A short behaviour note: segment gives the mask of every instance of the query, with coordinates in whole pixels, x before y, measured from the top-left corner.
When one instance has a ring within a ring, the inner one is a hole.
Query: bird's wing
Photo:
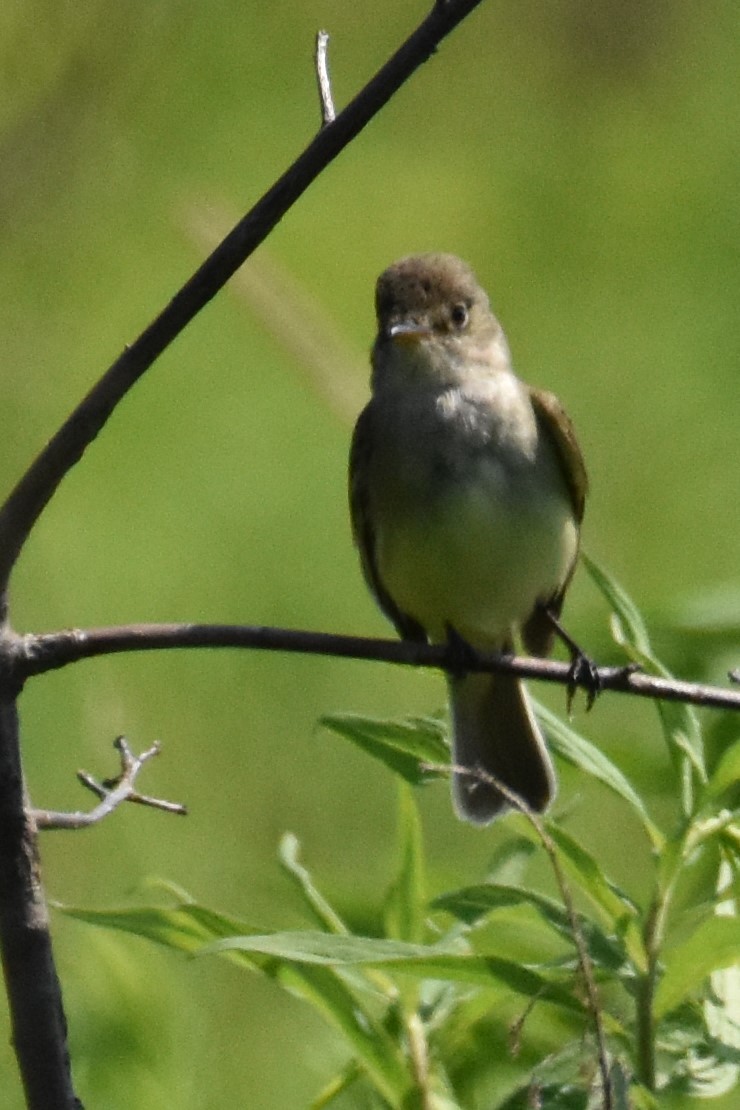
[[[375,560],[375,533],[373,525],[368,483],[374,439],[373,432],[374,411],[371,401],[361,413],[354,430],[349,458],[349,492],[350,514],[354,541],[359,551],[362,569],[369,588],[383,612],[392,622],[403,639],[425,642],[428,637],[420,624],[397,607],[382,583]]]
[[[553,444],[559,457],[565,479],[570,495],[576,520],[579,524],[583,517],[586,497],[588,490],[588,479],[584,460],[570,419],[556,396],[550,392],[538,390],[530,387],[529,392],[531,402],[540,428]]]
[[[579,526],[584,515],[585,501],[588,490],[588,479],[584,460],[570,419],[556,396],[549,392],[529,387],[529,395],[540,430],[554,446],[561,464],[563,474],[570,496],[576,522]],[[527,649],[539,657],[548,654],[551,649],[554,636],[553,627],[546,615],[545,609],[557,618],[561,610],[565,593],[577,563],[575,558],[567,576],[559,590],[550,598],[543,598],[522,627],[522,638]]]

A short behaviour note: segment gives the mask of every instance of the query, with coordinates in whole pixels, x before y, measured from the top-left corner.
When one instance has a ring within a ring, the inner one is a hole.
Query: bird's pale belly
[[[395,497],[376,518],[376,557],[380,577],[397,607],[421,623],[433,639],[444,639],[449,624],[468,641],[479,646],[494,646],[510,636],[530,615],[537,602],[553,595],[565,581],[577,553],[577,531],[567,493],[552,473],[539,474],[534,481],[501,480],[501,472],[494,467],[482,469],[464,482],[455,483],[421,506],[416,498]]]

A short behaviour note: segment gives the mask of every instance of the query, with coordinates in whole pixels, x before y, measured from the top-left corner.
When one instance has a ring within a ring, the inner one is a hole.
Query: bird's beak
[[[388,329],[387,334],[391,341],[406,344],[412,344],[432,335],[432,330],[428,325],[412,321],[408,321],[394,324]]]

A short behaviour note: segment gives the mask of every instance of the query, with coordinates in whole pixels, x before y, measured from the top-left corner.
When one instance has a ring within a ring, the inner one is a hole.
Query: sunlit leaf
[[[740,739],[723,753],[713,773],[705,786],[704,798],[711,801],[722,795],[727,790],[740,784]]]
[[[523,880],[531,859],[537,853],[537,846],[532,840],[522,836],[512,835],[494,848],[487,870],[486,877],[488,881],[506,884],[520,884]]]
[[[497,956],[367,937],[330,935],[323,933],[294,931],[230,937],[217,941],[202,950],[204,954],[226,954],[233,951],[263,955],[293,963],[319,966],[380,968],[426,978],[447,980],[487,987],[502,985],[529,998],[538,997],[581,1013],[581,1006],[577,999],[552,976],[541,971]]]
[[[402,781],[399,785],[398,827],[399,851],[398,872],[389,892],[385,912],[387,936],[405,941],[416,942],[423,940],[425,928],[426,887],[422,830],[417,806],[413,794],[406,783]]]
[[[203,945],[219,937],[232,935],[234,930],[253,931],[246,923],[225,915],[214,913],[192,902],[171,908],[155,907],[136,907],[120,910],[91,910],[77,907],[61,906],[56,907],[66,915],[93,925],[115,929],[145,938],[174,949],[191,954],[199,950]]]
[[[467,887],[438,897],[432,904],[432,908],[444,910],[470,925],[477,924],[491,912],[500,908],[525,905],[530,905],[537,911],[541,919],[561,937],[570,943],[574,943],[572,924],[565,908],[555,900],[538,892],[518,886],[488,883]],[[597,966],[616,971],[625,967],[626,954],[620,940],[615,937],[608,937],[594,921],[579,914],[579,925],[588,947],[592,960]]]
[[[647,671],[668,679],[673,677],[666,667],[654,655],[645,623],[637,607],[623,588],[602,568],[583,553],[582,561],[590,576],[612,609],[612,630],[615,639],[633,661],[638,663]],[[678,702],[670,702],[656,699],[655,703],[661,722],[665,738],[672,756],[678,751],[687,757],[700,783],[706,780],[702,737],[698,717],[692,706]],[[683,800],[685,813],[691,811],[692,801],[687,783],[683,783]]]
[[[593,581],[611,608],[618,626],[615,630],[617,641],[623,646],[627,647],[636,653],[637,661],[651,658],[651,647],[647,627],[638,608],[618,582],[582,550],[581,561]]]
[[[603,913],[610,929],[623,937],[628,955],[638,969],[645,970],[646,958],[638,923],[639,913],[632,900],[605,876],[594,856],[569,833],[553,822],[548,822],[547,831],[556,845],[563,865],[569,876],[576,881],[582,890]]]
[[[731,967],[740,962],[740,923],[735,916],[715,916],[702,922],[689,938],[678,944],[666,948],[664,953],[665,971],[656,991],[655,1004],[655,1013],[658,1018],[668,1013],[705,982],[709,975],[718,969]]]
[[[345,933],[349,931],[340,917],[316,887],[308,870],[299,862],[300,843],[292,833],[286,833],[281,839],[279,847],[279,859],[285,871],[296,883],[303,896],[304,902],[320,925],[330,932]]]
[[[403,1056],[397,1044],[332,967],[326,964],[277,960],[269,952],[235,946],[223,953],[245,967],[261,972],[279,981],[284,987],[310,1003],[325,1019],[345,1036],[364,1070],[376,1088],[394,1107],[402,1105],[410,1083]],[[244,936],[247,926],[233,918],[192,903],[170,909],[143,907],[119,911],[94,911],[70,907],[59,907],[66,915],[97,926],[112,928],[150,939],[171,948],[191,954],[225,937]],[[315,934],[331,939],[328,934]]]
[[[540,703],[535,703],[537,717],[544,727],[549,744],[566,760],[600,781],[627,802],[635,812],[647,833],[654,847],[660,849],[665,839],[650,817],[642,800],[625,776],[602,751],[576,732]]]
[[[389,720],[369,718],[348,713],[324,715],[319,720],[324,727],[353,742],[364,751],[377,759],[412,785],[418,785],[440,777],[442,772],[430,770],[426,765],[448,765],[450,761],[450,750],[445,738],[445,728],[441,722],[433,718],[407,718],[403,720]]]

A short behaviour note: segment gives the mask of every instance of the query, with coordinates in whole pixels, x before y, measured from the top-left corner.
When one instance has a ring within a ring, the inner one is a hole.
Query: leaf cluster
[[[691,706],[658,703],[657,719],[675,774],[677,806],[669,820],[658,821],[633,784],[604,753],[540,705],[537,712],[555,753],[611,791],[642,830],[650,893],[639,903],[613,880],[591,847],[567,828],[567,817],[541,822],[518,813],[509,817],[510,836],[498,847],[481,882],[427,898],[427,861],[414,790],[445,774],[449,759],[445,722],[436,718],[382,721],[349,714],[324,716],[323,725],[382,763],[399,781],[398,854],[378,915],[378,936],[358,935],[322,891],[301,858],[298,838],[286,833],[280,845],[280,864],[297,891],[312,927],[304,930],[266,929],[213,910],[170,887],[170,903],[107,912],[67,908],[65,912],[97,926],[123,930],[189,954],[219,956],[242,969],[263,974],[313,1006],[344,1041],[348,1061],[311,1103],[314,1110],[351,1098],[351,1105],[409,1110],[452,1110],[456,1107],[652,1108],[663,1093],[683,1092],[692,1098],[713,1098],[736,1088],[740,1074],[740,937],[735,902],[740,834],[735,806],[740,767],[740,738],[729,745],[711,770],[705,765],[701,724]],[[654,653],[642,615],[616,582],[589,559],[585,566],[610,607],[613,637],[629,658],[654,674],[669,674]],[[534,863],[544,848],[555,868],[557,896],[536,876]]]

